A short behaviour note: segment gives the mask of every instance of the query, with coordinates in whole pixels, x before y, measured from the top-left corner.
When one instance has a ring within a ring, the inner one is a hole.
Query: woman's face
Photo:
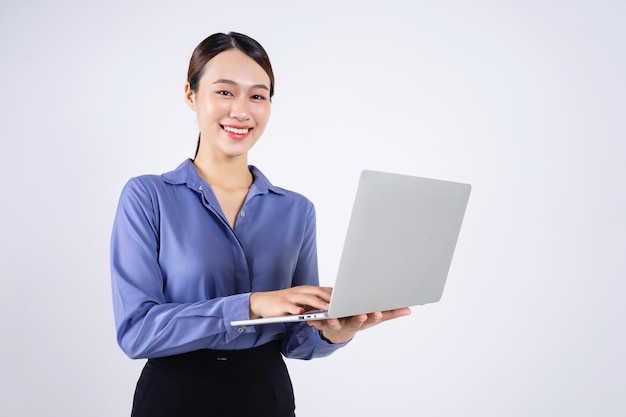
[[[196,92],[192,91],[188,83],[185,87],[185,95],[188,105],[196,112],[201,135],[200,152],[211,152],[213,157],[225,157],[230,158],[247,155],[248,150],[256,143],[266,127],[270,114],[270,78],[260,65],[236,48],[220,53],[207,62]]]

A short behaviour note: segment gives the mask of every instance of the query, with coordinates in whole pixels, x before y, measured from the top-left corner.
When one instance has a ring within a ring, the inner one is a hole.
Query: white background
[[[301,192],[314,201],[318,212],[318,241],[322,283],[332,285],[360,168],[370,168],[471,183],[473,190],[443,299],[439,304],[413,308],[413,315],[362,333],[351,345],[328,358],[304,362],[290,360],[299,416],[626,416],[626,306],[626,167],[626,4],[622,1],[314,1],[105,1],[1,1],[0,8],[0,169],[1,179],[0,416],[128,416],[133,392],[143,361],[128,360],[116,345],[110,299],[108,249],[111,225],[120,190],[130,176],[168,171],[193,154],[197,132],[194,114],[184,105],[182,92],[192,48],[212,32],[235,30],[252,36],[267,47],[278,79],[270,126],[249,159],[278,185]]]

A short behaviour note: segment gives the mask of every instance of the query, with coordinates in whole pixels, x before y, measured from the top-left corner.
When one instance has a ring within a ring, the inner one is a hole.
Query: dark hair
[[[220,53],[232,49],[237,49],[253,59],[256,63],[260,65],[270,78],[270,88],[269,95],[271,100],[274,93],[274,87],[275,81],[273,72],[269,57],[262,45],[252,38],[243,34],[232,32],[227,33],[229,34],[217,33],[211,35],[202,41],[195,49],[192,54],[189,65],[187,79],[191,90],[197,92],[199,81],[203,74],[207,63],[214,57]],[[200,144],[200,136],[199,136],[195,155],[197,156]]]
[[[270,79],[270,99],[274,93],[274,75],[268,54],[262,46],[255,40],[245,35],[234,32],[229,32],[228,34],[220,33],[216,33],[203,40],[194,50],[190,60],[187,77],[191,90],[197,91],[199,81],[203,74],[207,62],[220,53],[232,49],[237,49],[251,58],[264,69]]]

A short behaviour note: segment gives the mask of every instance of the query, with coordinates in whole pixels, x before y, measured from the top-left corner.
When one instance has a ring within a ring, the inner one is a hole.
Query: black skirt
[[[276,341],[259,347],[243,350],[225,351],[203,350],[172,356],[148,360],[143,370],[135,391],[132,413],[133,417],[295,417],[295,404],[291,380],[280,351],[280,343]]]

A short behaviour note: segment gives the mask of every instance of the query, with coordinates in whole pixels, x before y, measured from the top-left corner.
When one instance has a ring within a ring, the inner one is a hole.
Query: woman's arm
[[[158,262],[159,250],[160,226],[159,211],[153,194],[138,180],[130,180],[122,192],[113,226],[111,245],[111,268],[113,304],[118,344],[130,358],[140,358],[164,356],[230,343],[244,334],[255,332],[254,328],[236,328],[229,325],[230,320],[249,318],[249,293],[235,295],[190,303],[176,303],[166,302],[164,294],[164,279]]]

